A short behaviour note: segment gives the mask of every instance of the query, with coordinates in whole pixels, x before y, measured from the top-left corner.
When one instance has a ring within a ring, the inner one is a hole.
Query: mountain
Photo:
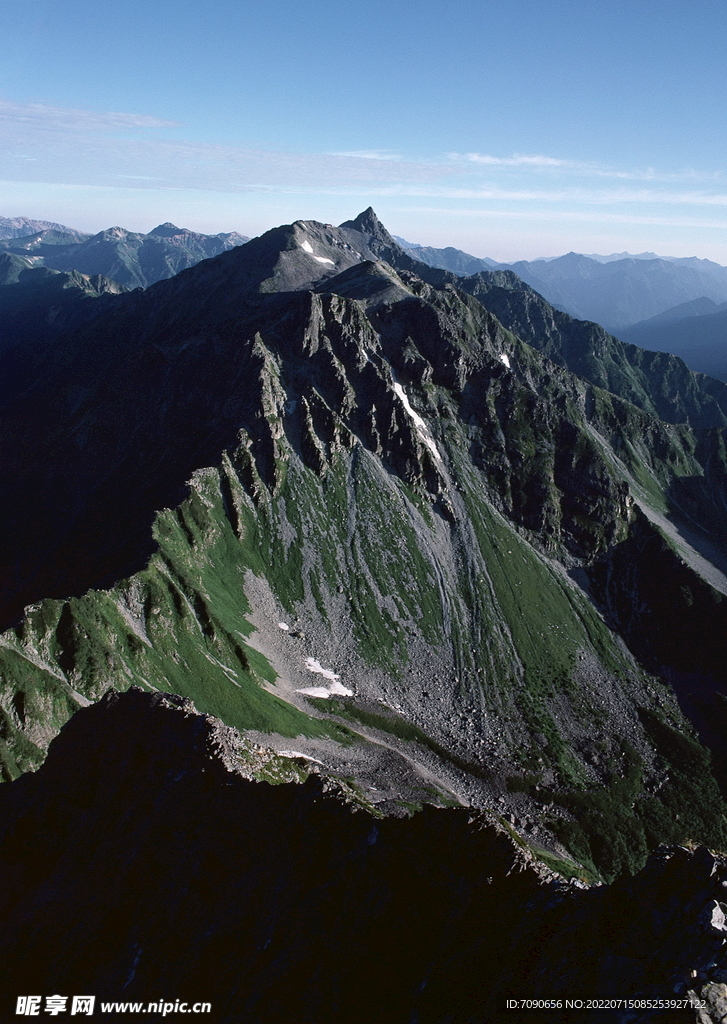
[[[142,1009],[145,1021],[167,1021],[181,1003],[211,1003],[210,1018],[219,1024],[266,1024],[286,1020],[443,1024],[447,1021],[593,1021],[593,1014],[577,998],[633,1000],[632,1008],[601,1011],[598,1019],[644,1024],[655,1019],[647,1001],[701,999],[701,1024],[719,1021],[727,967],[722,901],[727,865],[704,848],[662,847],[637,876],[606,886],[567,885],[513,840],[510,827],[463,808],[427,808],[412,816],[374,817],[352,807],[344,782],[327,779],[321,766],[293,753],[272,757],[179,698],[132,689],[79,712],[55,740],[41,770],[0,788],[0,863],[6,883],[0,891],[0,953],[9,985],[0,996],[0,1012],[7,1022],[15,1018],[17,993],[94,993],[96,1017],[106,1003],[117,1003],[113,1020]],[[549,1011],[522,1009],[522,1000],[554,1000]],[[263,766],[275,786],[250,780]],[[671,1009],[668,1020],[690,1019]]]
[[[618,261],[625,259],[652,260],[661,258],[655,253],[646,251],[635,255],[625,251],[620,253],[615,253],[607,255],[595,254],[582,254],[588,258],[603,263]]]
[[[76,272],[58,272],[41,266],[32,258],[0,253],[0,348],[12,349],[22,343],[43,337],[47,341],[103,310],[111,297],[127,291],[124,287],[99,275],[89,276]],[[6,362],[5,369],[8,373],[11,365]],[[87,300],[104,300],[91,303]]]
[[[553,260],[531,262],[523,261],[507,266],[550,302],[575,317],[597,322],[615,333],[631,324],[655,315],[676,304],[705,296],[718,303],[727,301],[727,268],[719,268],[719,273],[714,273],[714,265],[707,269],[663,259],[647,260],[634,258],[602,263],[574,252]]]
[[[597,324],[575,319],[551,306],[536,292],[510,271],[493,271],[458,280],[458,286],[475,297],[507,328],[554,361],[596,385],[626,399],[651,415],[670,423],[688,423],[697,427],[719,427],[727,424],[727,395],[722,383],[691,371],[681,358],[661,351],[649,352],[616,339]]]
[[[697,309],[676,306],[660,317],[643,321],[619,332],[622,339],[645,349],[662,349],[677,354],[694,370],[705,373],[722,380],[727,380],[727,309],[712,303],[710,309],[705,298]]]
[[[13,235],[0,242],[0,250],[32,258],[36,264],[60,271],[75,271],[90,275],[102,275],[130,288],[143,287],[169,277],[199,262],[246,242],[247,238],[235,232],[206,235],[179,228],[168,222],[158,226],[146,235],[114,227],[89,237],[57,225],[52,225],[21,236]]]
[[[54,222],[34,220],[23,217],[11,218],[0,217],[0,239],[7,239],[24,238],[33,234],[46,232],[64,236],[74,241],[81,241],[89,237],[89,235],[64,226]]]
[[[686,303],[706,298],[717,303],[727,302],[727,269],[709,260],[658,258],[648,253],[632,256],[621,254],[605,257],[570,253],[561,257],[507,264],[473,257],[457,249],[437,249],[410,246],[406,252],[426,264],[465,276],[488,270],[511,270],[553,305],[579,319],[597,322],[610,331],[619,334],[630,325],[654,316],[674,306],[676,301]]]
[[[471,275],[484,270],[488,270],[498,266],[497,262],[486,258],[478,258],[452,247],[441,249],[416,245],[409,245],[406,252],[411,256],[430,266],[451,271],[460,275]]]
[[[683,303],[681,303],[667,309],[653,317],[632,326],[637,327],[649,325],[664,324],[690,318],[718,312],[722,309],[727,307],[727,303],[717,304],[705,296]]]
[[[507,273],[463,279],[412,260],[369,210],[338,227],[306,221],[285,225],[145,289],[110,297],[97,316],[21,338],[7,353],[0,383],[0,413],[4,498],[0,510],[0,560],[5,631],[0,638],[2,765],[8,780],[40,765],[51,738],[78,709],[131,685],[186,697],[262,750],[257,777],[265,778],[267,760],[291,756],[321,768],[366,814],[389,816],[427,804],[468,806],[512,832],[526,849],[577,876],[608,879],[639,869],[657,843],[693,840],[724,848],[724,721],[727,566],[725,385],[691,374],[676,360],[647,363],[635,402],[629,400],[640,358],[623,345],[607,391],[565,366],[580,343],[607,366],[614,339],[593,325],[576,325]],[[507,327],[487,307],[496,300],[512,317]]]

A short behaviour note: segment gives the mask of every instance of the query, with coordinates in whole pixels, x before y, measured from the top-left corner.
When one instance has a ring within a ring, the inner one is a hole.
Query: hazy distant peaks
[[[87,234],[54,222],[35,220],[23,217],[16,217],[12,218],[0,217],[0,239],[24,238],[32,235],[49,231],[56,232],[75,237],[80,240],[89,237]]]
[[[664,258],[652,252],[644,252],[637,254],[632,254],[626,251],[619,253],[614,253],[609,255],[589,254],[582,254],[593,260],[604,263],[625,259],[631,259],[648,260]]]

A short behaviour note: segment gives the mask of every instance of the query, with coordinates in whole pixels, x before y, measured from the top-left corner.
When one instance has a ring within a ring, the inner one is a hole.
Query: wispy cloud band
[[[405,159],[398,152],[360,147],[327,153],[294,153],[185,141],[158,130],[184,127],[177,122],[144,114],[91,111],[0,99],[0,128],[6,145],[0,155],[0,177],[10,180],[108,187],[197,190],[206,192],[329,195],[448,202],[451,214],[485,215],[479,204],[486,204],[488,216],[591,220],[647,224],[698,224],[691,216],[679,221],[679,208],[727,208],[727,192],[721,172],[634,170],[600,165],[544,154],[517,153],[505,156],[474,152],[442,154],[438,159]],[[604,177],[624,180],[624,187],[605,187]],[[627,187],[628,180],[643,183],[641,187]]]
[[[181,127],[181,123],[141,114],[112,112],[96,112],[80,109],[59,107],[36,103],[17,103],[0,99],[0,125],[4,127],[12,126],[25,128],[29,130],[42,130],[96,132],[141,129],[157,129]]]

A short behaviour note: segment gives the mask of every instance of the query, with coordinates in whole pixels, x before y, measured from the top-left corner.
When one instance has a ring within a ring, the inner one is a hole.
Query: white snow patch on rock
[[[345,696],[353,696],[353,691],[338,682],[333,682],[329,688],[330,694]]]
[[[442,462],[441,456],[437,447],[429,432],[428,428],[424,420],[413,409],[403,388],[398,382],[394,382],[393,387],[395,392],[400,399],[406,411],[416,426],[418,434],[423,442],[432,453],[437,461]]]
[[[307,253],[313,256],[315,260],[321,263],[328,264],[335,267],[335,263],[333,260],[315,255],[312,247],[309,241],[306,238],[301,244],[301,248]]]
[[[308,671],[319,674],[332,681],[338,681],[340,676],[327,669],[324,669],[316,659],[310,657],[305,660],[305,666]]]
[[[353,696],[353,691],[342,685],[339,681],[340,677],[331,671],[323,668],[316,659],[310,657],[305,660],[305,666],[308,671],[322,675],[331,681],[329,687],[313,687],[296,689],[296,692],[315,697],[326,698],[332,695]]]
[[[279,756],[294,758],[299,758],[321,765],[325,767],[324,763],[317,759],[305,753],[293,750],[281,750],[277,752]]]
[[[501,362],[509,369],[511,368],[510,360],[508,355],[504,353],[500,353],[498,357]]]

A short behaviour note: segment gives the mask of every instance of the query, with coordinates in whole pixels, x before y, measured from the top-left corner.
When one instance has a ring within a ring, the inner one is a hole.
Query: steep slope
[[[179,228],[168,222],[145,234],[131,232],[119,227],[113,227],[92,236],[53,227],[20,237],[13,236],[0,243],[0,249],[16,255],[31,256],[36,264],[60,271],[76,271],[90,275],[102,275],[130,288],[145,287],[154,282],[174,276],[177,272],[248,241],[247,237],[234,232],[210,236]]]
[[[485,258],[478,258],[452,247],[448,247],[441,249],[417,245],[406,246],[407,253],[412,257],[432,267],[447,270],[462,276],[469,276],[482,271],[487,271],[500,266],[496,261]]]
[[[617,340],[597,324],[575,319],[553,307],[510,271],[494,271],[459,280],[458,286],[475,297],[511,331],[556,362],[601,387],[636,405],[651,415],[672,423],[689,423],[697,427],[720,427],[727,424],[727,390],[721,382],[690,371],[682,360],[663,351],[652,353]]]
[[[581,862],[609,876],[642,862],[649,844],[690,835],[721,842],[721,806],[704,750],[695,743],[671,693],[652,674],[663,674],[662,616],[642,617],[636,631],[610,569],[629,551],[631,608],[639,608],[655,569],[667,580],[677,557],[698,600],[675,606],[693,633],[681,656],[725,683],[711,631],[724,635],[722,595],[727,579],[683,537],[677,556],[669,542],[646,564],[637,549],[663,536],[635,504],[662,518],[685,480],[718,549],[725,535],[724,458],[685,426],[668,426],[567,372],[512,335],[475,298],[381,262],[382,252],[402,260],[399,250],[369,211],[340,229],[305,221],[281,228],[140,293],[119,297],[105,316],[48,346],[26,346],[27,375],[4,393],[3,463],[10,499],[0,511],[8,616],[31,597],[66,596],[140,568],[152,552],[149,530],[154,510],[179,504],[183,481],[198,467],[187,502],[156,519],[157,550],[146,569],[108,590],[39,604],[1,642],[2,703],[7,775],[37,764],[56,729],[84,702],[133,683],[191,696],[199,708],[282,749],[294,748],[335,768],[384,810],[424,798],[509,809],[557,852],[558,835]],[[592,588],[612,617],[608,624],[594,606]]]
[[[563,366],[636,405],[653,416],[675,423],[687,422],[697,427],[723,426],[727,421],[727,391],[720,382],[690,371],[683,361],[662,353],[653,355],[633,345],[624,345],[597,324],[576,320],[552,306],[511,271],[484,271],[468,277],[461,277],[449,271],[423,265],[412,259],[411,250],[402,251],[370,209],[341,227],[349,230],[357,224],[371,239],[376,252],[395,267],[416,274],[439,289],[448,285],[468,292],[497,317],[504,326]]]

